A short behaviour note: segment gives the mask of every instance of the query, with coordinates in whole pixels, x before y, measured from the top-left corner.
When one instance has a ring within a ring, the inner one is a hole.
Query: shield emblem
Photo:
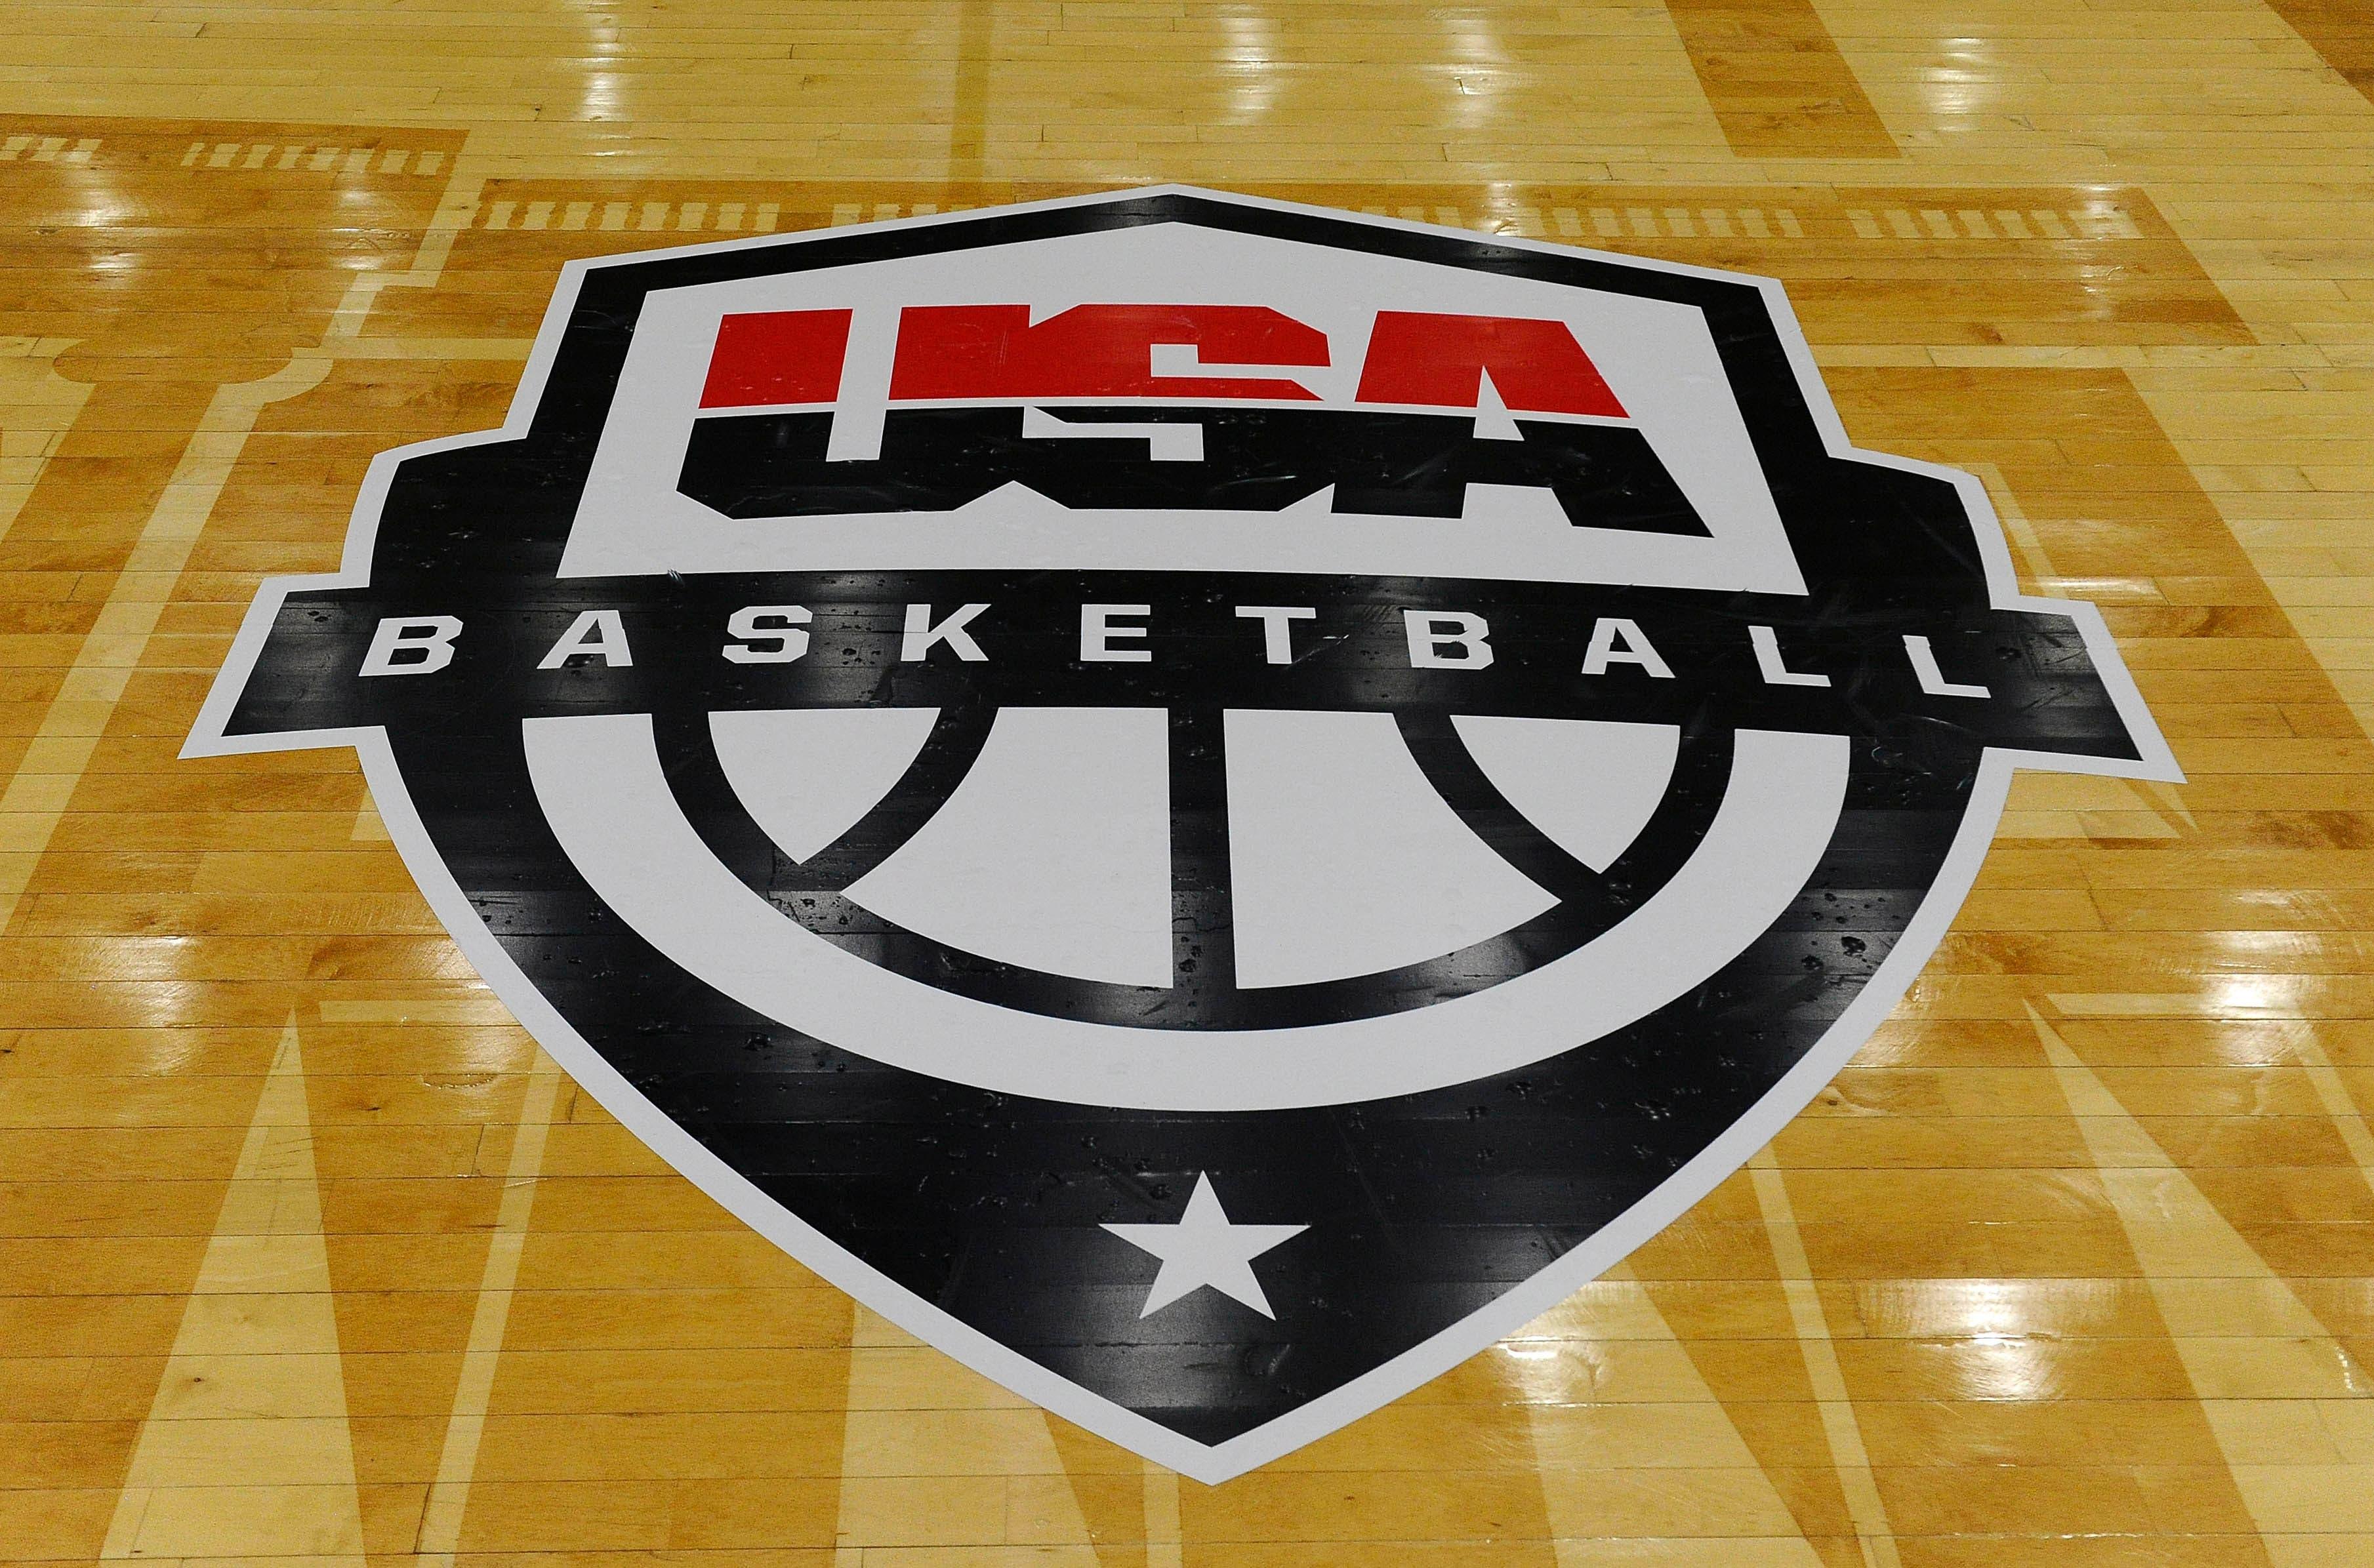
[[[2022,597],[1982,488],[1968,475],[1851,448],[1775,282],[1193,190],[1167,188],[570,264],[503,428],[387,452],[370,469],[338,575],[273,580],[259,594],[184,755],[352,744],[412,874],[501,999],[585,1088],[704,1191],[875,1310],[1050,1410],[1190,1476],[1216,1482],[1311,1441],[1449,1368],[1594,1278],[1743,1164],[1843,1065],[1919,973],[1976,875],[2016,766],[2177,779],[2175,765],[2090,604]]]

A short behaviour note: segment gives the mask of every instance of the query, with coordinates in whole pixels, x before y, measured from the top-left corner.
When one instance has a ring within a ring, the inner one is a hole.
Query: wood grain
[[[1897,1562],[1919,1568],[2338,1563],[2374,1558],[2374,127],[2347,6],[2159,3],[1943,13],[1887,3],[1655,7],[786,3],[667,7],[93,7],[26,0],[0,44],[13,113],[0,117],[0,1557],[58,1563],[131,1550],[176,1560],[911,1568]],[[1488,1354],[1278,1466],[1217,1490],[1162,1476],[905,1340],[715,1210],[564,1081],[535,1113],[536,1052],[439,932],[343,752],[181,764],[176,748],[258,578],[331,567],[372,452],[499,421],[560,262],[580,254],[863,220],[1159,179],[1186,180],[1783,277],[1856,439],[1973,470],[1989,485],[2027,582],[2100,603],[2190,775],[2183,787],[2023,778],[1974,896],[1898,1014],[1769,1153],[1628,1262]],[[241,1256],[312,1253],[321,1268],[232,1290]],[[517,1273],[489,1267],[511,1203]]]

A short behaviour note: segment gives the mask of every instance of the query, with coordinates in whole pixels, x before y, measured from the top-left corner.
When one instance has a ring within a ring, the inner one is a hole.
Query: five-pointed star
[[[1206,1284],[1269,1317],[1275,1318],[1249,1262],[1308,1228],[1304,1225],[1236,1224],[1228,1221],[1206,1174],[1201,1174],[1181,1221],[1173,1224],[1106,1224],[1102,1227],[1163,1261],[1140,1315],[1143,1318]]]

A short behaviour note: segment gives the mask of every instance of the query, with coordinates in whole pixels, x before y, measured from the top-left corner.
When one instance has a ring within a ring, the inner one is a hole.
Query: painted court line
[[[556,1062],[539,1048],[535,1054],[511,1153],[504,1190],[489,1245],[456,1391],[416,1550],[422,1568],[452,1568],[479,1448],[561,1076]]]
[[[1880,1494],[1820,1300],[1781,1170],[1769,1144],[1749,1161],[1749,1174],[1780,1270],[1783,1289],[1838,1476],[1867,1563],[1873,1568],[1898,1568],[1900,1558],[1889,1517]]]
[[[0,801],[0,931],[6,931],[41,857],[151,638],[222,490],[264,407],[312,390],[326,376],[329,359],[300,357],[268,378],[218,388],[133,549]]]

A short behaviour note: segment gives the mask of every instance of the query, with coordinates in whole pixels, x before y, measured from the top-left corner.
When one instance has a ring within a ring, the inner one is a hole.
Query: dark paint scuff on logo
[[[490,984],[582,1084],[704,1190],[876,1310],[1059,1413],[1192,1476],[1220,1481],[1356,1419],[1554,1306],[1735,1170],[1838,1071],[1911,981],[1976,874],[2015,766],[2173,779],[2176,767],[2091,605],[2021,597],[1982,490],[1964,474],[1851,449],[1771,282],[1169,188],[570,265],[504,429],[389,452],[371,470],[340,575],[267,583],[191,739],[189,755],[352,743],[414,875]]]

